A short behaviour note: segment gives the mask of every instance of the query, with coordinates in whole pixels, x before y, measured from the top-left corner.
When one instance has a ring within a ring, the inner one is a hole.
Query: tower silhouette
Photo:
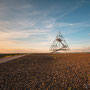
[[[58,52],[59,51],[65,51],[69,50],[69,47],[64,38],[60,31],[59,32],[52,44],[50,48],[50,50],[54,53]]]

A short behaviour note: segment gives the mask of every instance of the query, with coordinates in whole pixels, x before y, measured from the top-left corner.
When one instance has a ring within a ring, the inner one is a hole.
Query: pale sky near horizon
[[[50,47],[52,43],[59,31],[61,31],[71,50],[80,51],[90,51],[90,0],[0,0],[0,53],[17,52],[48,52]]]

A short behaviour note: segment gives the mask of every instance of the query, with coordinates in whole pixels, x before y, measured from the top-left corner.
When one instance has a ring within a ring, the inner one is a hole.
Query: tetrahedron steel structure
[[[65,51],[69,50],[69,47],[64,38],[60,31],[59,32],[52,44],[50,48],[50,51],[51,49],[52,53],[55,53],[59,51]]]

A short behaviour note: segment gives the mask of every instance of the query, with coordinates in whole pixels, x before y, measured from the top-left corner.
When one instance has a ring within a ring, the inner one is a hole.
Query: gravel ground
[[[29,55],[19,58],[15,60],[0,64],[0,90],[90,90],[90,54],[80,53],[82,54],[35,54]]]

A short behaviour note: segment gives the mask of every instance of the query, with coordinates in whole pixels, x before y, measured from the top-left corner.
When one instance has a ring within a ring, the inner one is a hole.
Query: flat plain
[[[62,53],[60,54],[31,54],[5,63],[0,64],[0,90],[89,90],[90,88],[90,54],[88,53]]]

